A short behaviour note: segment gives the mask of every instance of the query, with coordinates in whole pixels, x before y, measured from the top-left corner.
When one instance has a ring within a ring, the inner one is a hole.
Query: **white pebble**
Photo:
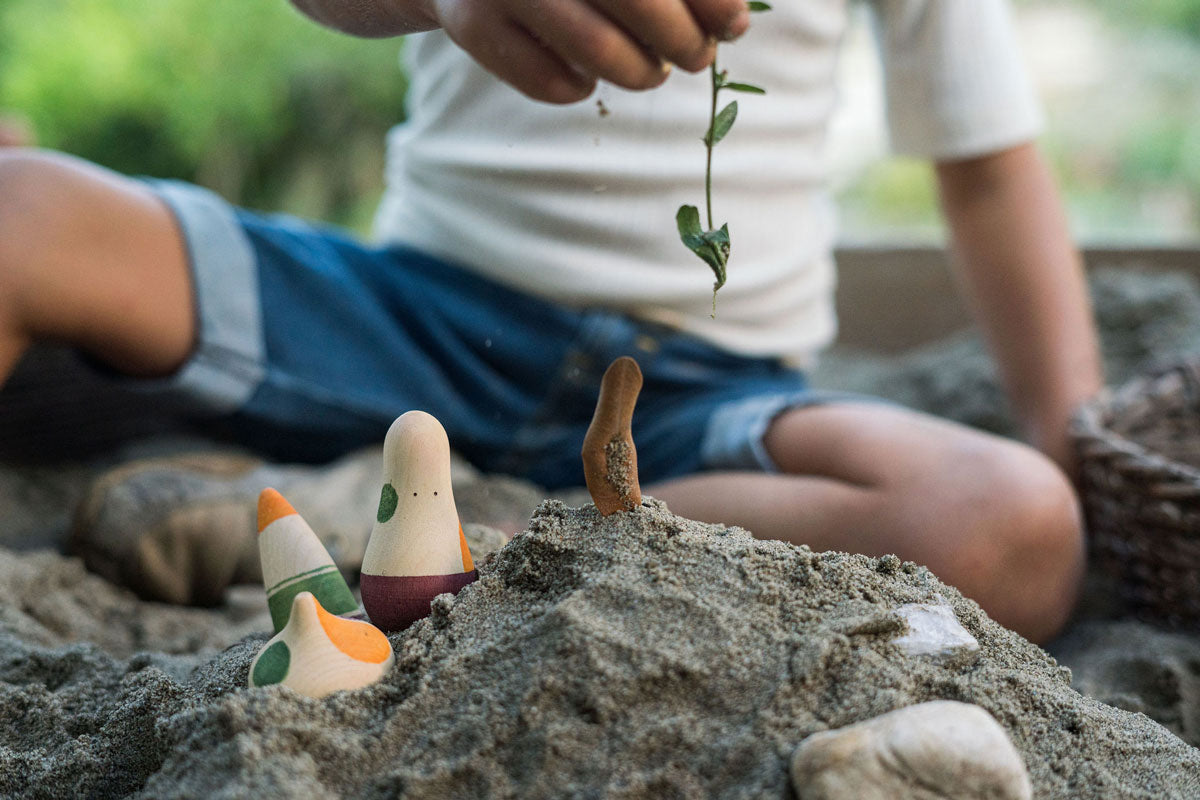
[[[908,633],[892,641],[909,656],[930,656],[941,657],[980,650],[979,643],[958,621],[952,608],[947,604],[907,604],[897,609],[896,613],[905,620],[909,628]]]
[[[800,800],[924,800],[953,797],[959,800],[1030,800],[1032,791],[1025,765],[1003,729],[988,712],[978,706],[954,701],[933,701],[896,710],[867,721],[810,736],[796,749],[791,766],[793,786]]]

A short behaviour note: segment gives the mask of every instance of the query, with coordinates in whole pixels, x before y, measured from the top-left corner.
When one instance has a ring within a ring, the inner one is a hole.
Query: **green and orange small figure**
[[[273,488],[266,488],[260,494],[258,508],[259,549],[264,584],[274,629],[278,633],[287,624],[293,600],[301,592],[310,592],[328,612],[338,615],[361,615],[358,603],[332,559],[312,529],[283,496]]]
[[[368,622],[340,617],[325,610],[311,592],[303,591],[295,595],[290,606],[287,624],[263,648],[251,664],[248,684],[253,687],[281,684],[309,697],[320,698],[336,691],[362,688],[380,680],[394,664],[394,654],[386,635]]]

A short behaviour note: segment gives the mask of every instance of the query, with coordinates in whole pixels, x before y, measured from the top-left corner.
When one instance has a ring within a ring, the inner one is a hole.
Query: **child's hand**
[[[533,99],[559,103],[575,102],[589,96],[599,78],[628,89],[650,89],[664,82],[672,63],[692,72],[706,68],[714,57],[716,40],[740,37],[750,23],[745,0],[431,0],[433,13],[451,38],[487,69]]]

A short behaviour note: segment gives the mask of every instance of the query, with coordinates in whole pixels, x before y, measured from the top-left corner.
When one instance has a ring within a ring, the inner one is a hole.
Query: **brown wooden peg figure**
[[[584,440],[581,454],[587,486],[596,507],[604,517],[618,511],[634,510],[640,506],[642,499],[638,476],[636,451],[631,432],[632,415],[643,381],[641,370],[633,358],[624,355],[613,362],[603,376],[595,413]]]

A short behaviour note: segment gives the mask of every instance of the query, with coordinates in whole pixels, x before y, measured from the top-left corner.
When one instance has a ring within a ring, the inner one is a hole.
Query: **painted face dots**
[[[450,476],[450,447],[446,431],[433,416],[415,409],[396,419],[385,438],[382,496],[388,500],[386,514],[382,504],[364,554],[360,584],[364,607],[372,621],[386,632],[402,630],[430,613],[430,603],[437,594],[455,592],[476,579],[476,573],[453,500]],[[394,508],[401,496],[405,500],[401,514]]]

